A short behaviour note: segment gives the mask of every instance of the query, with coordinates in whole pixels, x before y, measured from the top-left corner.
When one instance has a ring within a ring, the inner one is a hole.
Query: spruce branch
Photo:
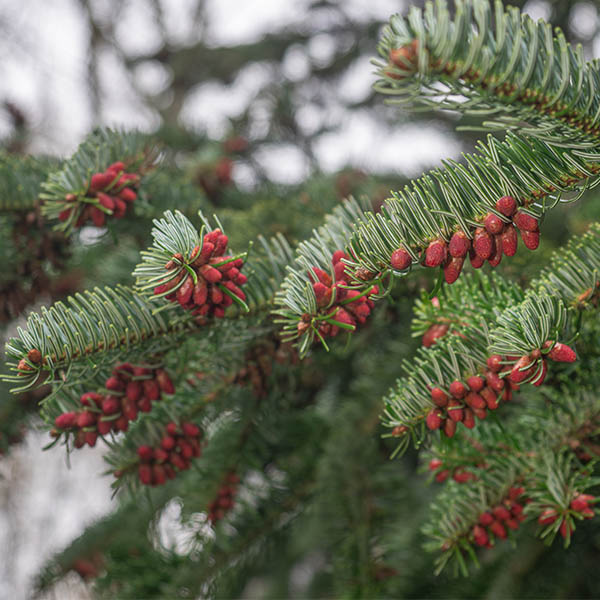
[[[422,529],[430,540],[425,547],[438,555],[436,562],[436,574],[448,566],[456,573],[468,574],[466,559],[470,557],[477,566],[476,546],[490,546],[512,536],[520,521],[537,519],[542,525],[536,533],[550,544],[558,532],[564,530],[565,545],[569,544],[574,520],[593,517],[593,510],[571,504],[573,499],[600,482],[592,476],[589,460],[582,464],[566,442],[582,441],[599,430],[600,405],[591,390],[583,389],[571,396],[569,390],[562,389],[552,405],[530,404],[503,428],[495,424],[464,436],[454,444],[436,447],[434,455],[442,465],[434,464],[435,468],[453,467],[453,473],[464,473],[463,467],[468,467],[472,476],[467,486],[460,477],[448,483],[432,505],[430,519]],[[461,451],[466,443],[475,449],[461,463]],[[549,509],[555,512],[556,518],[545,521]],[[510,428],[510,444],[506,443],[506,428]]]
[[[385,30],[378,48],[383,61],[376,61],[381,78],[375,86],[376,90],[393,98],[393,102],[426,110],[434,108],[493,118],[484,124],[485,129],[509,129],[550,142],[581,149],[595,147],[600,133],[600,102],[597,91],[600,80],[600,69],[597,61],[585,62],[580,44],[574,48],[566,42],[564,35],[558,28],[552,36],[552,27],[541,19],[537,23],[514,7],[505,8],[500,0],[456,0],[454,18],[451,18],[446,0],[426,3],[424,12],[414,6],[406,18],[394,14]]]
[[[145,352],[159,352],[176,345],[180,333],[196,329],[193,320],[187,315],[174,315],[170,319],[155,313],[148,299],[124,285],[82,292],[70,297],[64,302],[58,302],[48,309],[43,307],[40,314],[31,313],[27,321],[27,328],[17,328],[18,336],[6,342],[6,352],[9,359],[7,364],[12,372],[2,378],[17,385],[11,391],[18,392],[33,388],[56,379],[74,382],[95,371],[103,362],[115,360],[116,355],[130,352],[136,347],[142,347]]]
[[[43,200],[42,214],[51,220],[57,220],[55,229],[66,232],[72,232],[73,228],[81,226],[89,216],[99,227],[101,223],[89,215],[109,215],[122,216],[126,209],[127,204],[135,200],[135,194],[128,186],[133,185],[138,186],[141,176],[154,167],[160,157],[156,145],[145,135],[139,132],[127,132],[108,129],[97,129],[80,145],[72,157],[66,160],[61,169],[50,173],[46,181],[42,184],[43,192],[39,196]],[[125,188],[130,189],[129,195],[119,199],[116,207],[113,195],[121,195]],[[102,175],[102,182],[92,181],[92,176]],[[111,200],[98,196],[99,191],[105,196],[110,195]]]
[[[519,229],[525,246],[531,249],[538,247],[538,223],[546,212],[573,193],[579,193],[598,183],[599,153],[590,150],[583,159],[579,151],[551,146],[535,139],[525,139],[509,133],[503,142],[489,135],[485,143],[479,142],[477,154],[464,155],[464,164],[445,160],[445,169],[432,171],[388,199],[379,214],[367,213],[358,225],[348,244],[349,254],[355,259],[347,261],[356,281],[366,272],[377,278],[390,271],[397,276],[405,275],[411,266],[428,265],[428,250],[433,242],[439,240],[448,248],[456,234],[466,240],[465,248],[441,261],[448,282],[453,281],[446,272],[453,256],[462,261],[455,269],[460,273],[468,250],[474,267],[478,268],[486,257],[478,248],[478,236],[493,236],[492,248],[503,250],[498,256],[487,254],[494,267],[504,255],[513,256],[518,244],[515,227]],[[489,219],[498,219],[502,233],[494,235]],[[512,198],[513,208],[505,214],[502,199]],[[521,212],[535,218],[530,224],[521,222]],[[401,261],[393,254],[398,251],[407,253],[407,261]],[[510,234],[513,239],[503,239],[504,234]]]
[[[399,380],[384,401],[384,424],[393,429],[392,436],[401,438],[396,453],[405,450],[412,439],[418,446],[425,439],[427,430],[444,426],[446,435],[453,436],[458,420],[470,428],[475,420],[464,421],[468,410],[481,411],[479,418],[485,418],[487,409],[495,411],[501,391],[503,401],[508,401],[520,383],[530,382],[540,386],[546,374],[547,360],[574,360],[571,348],[567,357],[554,353],[565,346],[556,342],[564,337],[568,322],[567,306],[572,306],[571,311],[588,306],[579,301],[582,295],[593,302],[598,293],[597,279],[600,268],[600,226],[594,224],[584,236],[570,242],[565,250],[561,250],[519,303],[515,305],[515,286],[499,284],[500,278],[488,279],[481,275],[459,282],[456,290],[446,290],[439,300],[440,316],[453,324],[453,334],[446,334],[432,347],[419,349],[415,362],[404,361],[403,368],[407,376]],[[457,382],[467,382],[466,390],[475,385],[464,401],[447,399],[458,396],[451,389]],[[484,387],[494,390],[493,396],[481,398],[480,391]],[[459,306],[459,298],[465,299],[462,312]],[[587,261],[578,269],[582,256]],[[472,384],[468,383],[471,377],[478,379]],[[577,278],[573,278],[574,267],[577,271]],[[489,306],[476,306],[487,301]],[[497,282],[494,292],[489,290]]]

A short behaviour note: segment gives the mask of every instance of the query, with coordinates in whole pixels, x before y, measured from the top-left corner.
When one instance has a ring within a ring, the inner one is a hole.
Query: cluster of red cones
[[[200,428],[194,424],[183,421],[179,426],[171,421],[166,427],[166,431],[158,447],[153,448],[147,445],[140,446],[137,451],[140,462],[138,469],[139,480],[143,485],[156,486],[165,484],[168,479],[172,479],[176,476],[177,472],[189,469],[192,459],[200,457],[202,452],[200,442],[202,435]]]
[[[379,291],[377,286],[372,286],[366,293],[350,288],[350,278],[346,266],[341,260],[350,258],[343,251],[338,250],[333,253],[332,260],[334,276],[315,266],[309,274],[318,309],[325,314],[325,318],[318,322],[317,330],[322,337],[335,337],[341,329],[354,331],[358,325],[365,323],[374,306],[374,302],[370,297]],[[312,317],[307,314],[302,317],[298,324],[298,333],[301,335],[311,327]]]
[[[56,418],[54,424],[56,429],[52,433],[56,438],[63,432],[75,433],[75,447],[79,448],[85,445],[94,446],[98,437],[113,432],[127,431],[130,422],[137,419],[139,411],[150,412],[152,408],[152,402],[161,400],[162,393],[173,394],[175,390],[172,382],[165,369],[156,369],[124,363],[113,368],[112,375],[105,381],[106,393],[88,392],[81,395],[80,400],[82,407],[81,411],[72,411],[63,413]]]
[[[446,282],[450,284],[457,280],[462,270],[467,254],[474,268],[481,268],[486,261],[493,267],[499,264],[503,255],[514,256],[518,246],[518,230],[524,244],[528,249],[535,250],[539,244],[539,227],[538,220],[529,214],[517,209],[517,202],[512,196],[505,196],[496,201],[496,212],[489,212],[481,218],[481,226],[468,231],[459,230],[454,232],[448,241],[440,237],[431,240],[421,257],[423,265],[427,267],[443,267]],[[403,246],[393,252],[390,258],[390,263],[393,269],[400,271],[408,269],[413,264],[413,255]]]
[[[75,194],[69,194],[65,196],[66,207],[58,215],[59,220],[64,222],[75,218],[74,227],[80,227],[90,220],[97,227],[104,227],[107,218],[113,218],[118,219],[124,217],[128,207],[137,199],[137,190],[140,180],[139,174],[126,172],[124,163],[119,161],[112,164],[103,172],[95,173],[91,177],[88,189],[84,197],[80,198]],[[78,211],[80,204],[84,205],[83,210]]]
[[[240,287],[247,282],[247,277],[239,271],[243,265],[243,259],[225,254],[229,238],[218,229],[204,235],[202,246],[195,246],[186,260],[180,253],[175,255],[164,265],[167,271],[177,271],[175,276],[164,283],[154,288],[154,295],[165,295],[168,300],[179,303],[185,310],[191,310],[193,315],[199,318],[210,316],[224,318],[225,309],[234,302],[233,296],[244,302],[247,298]],[[188,269],[194,270],[193,276]]]
[[[477,523],[471,530],[472,538],[476,545],[488,548],[493,547],[495,539],[506,539],[508,535],[508,529],[516,530],[525,518],[523,512],[524,508],[523,504],[517,501],[523,496],[525,490],[521,487],[511,487],[508,496],[492,509],[481,514]]]

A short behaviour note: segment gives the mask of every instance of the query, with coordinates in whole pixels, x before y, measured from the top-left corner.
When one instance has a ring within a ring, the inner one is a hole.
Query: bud
[[[513,222],[521,231],[536,232],[538,231],[539,225],[537,219],[530,215],[526,213],[519,211],[514,215]]]
[[[190,437],[200,437],[200,429],[197,425],[190,423],[183,423],[182,426],[182,430],[185,436]]]
[[[444,433],[445,433],[447,437],[453,437],[456,431],[457,423],[451,419],[446,419],[444,425]]]
[[[41,353],[38,349],[32,348],[34,349],[29,350],[27,354],[27,357],[29,361],[35,364],[38,364],[42,362],[42,357]]]
[[[467,378],[466,382],[471,391],[477,393],[483,389],[485,383],[482,377],[474,375]]]
[[[568,345],[556,342],[553,346],[553,341],[546,341],[543,346],[543,348],[552,348],[548,354],[548,358],[555,361],[560,362],[573,362],[577,359],[575,352]]]
[[[473,248],[477,256],[482,259],[485,260],[489,259],[492,255],[494,248],[493,237],[483,228],[476,228],[473,243]]]
[[[486,372],[486,380],[487,386],[496,392],[500,393],[505,386],[504,380],[499,377],[497,373],[490,371]]]
[[[523,241],[525,246],[530,250],[534,250],[538,248],[539,244],[539,239],[540,235],[539,232],[532,232],[521,230],[521,237]]]
[[[425,252],[425,267],[436,267],[442,264],[446,260],[447,250],[445,242],[441,239],[436,239],[430,242]]]
[[[434,404],[439,407],[445,407],[448,403],[448,397],[439,387],[434,387],[431,391],[431,398]]]
[[[448,248],[449,252],[451,256],[456,258],[461,257],[465,257],[468,252],[471,245],[471,241],[463,231],[459,231],[454,233],[450,240]]]
[[[482,409],[486,407],[486,403],[482,396],[474,392],[469,392],[466,396],[465,403],[474,410],[478,410]]]
[[[499,521],[494,521],[490,526],[490,531],[497,537],[502,539],[506,539],[507,535],[506,529],[504,527]]]
[[[55,426],[59,429],[66,429],[74,427],[77,423],[78,415],[74,412],[67,412],[57,416],[54,422]]]
[[[485,228],[490,234],[495,235],[501,233],[504,228],[504,223],[498,216],[493,213],[488,213],[485,217],[483,222]]]
[[[502,368],[502,358],[499,354],[494,354],[487,358],[486,363],[489,369],[495,373],[498,373]]]
[[[114,414],[120,411],[120,403],[118,399],[112,396],[108,396],[103,400],[102,405],[102,410],[105,415],[109,415]]]
[[[462,382],[455,380],[450,384],[449,389],[451,395],[456,398],[460,399],[464,397],[466,393],[466,388]]]
[[[451,284],[455,282],[459,277],[463,267],[464,261],[464,257],[452,257],[447,263],[444,267],[444,274],[445,280],[447,284]]]
[[[532,362],[529,356],[522,356],[514,365],[511,370],[509,377],[513,383],[520,383],[529,377],[531,373],[531,366]]]
[[[518,237],[517,232],[515,228],[512,224],[509,224],[502,233],[500,239],[503,253],[508,256],[511,257],[515,255],[517,251],[518,245]]]
[[[464,414],[462,403],[457,400],[453,399],[449,401],[447,412],[450,419],[456,422],[459,422],[463,420]]]
[[[174,438],[170,436],[165,436],[161,441],[161,447],[165,450],[169,451],[175,447],[176,443]]]
[[[441,411],[438,409],[432,409],[428,414],[426,418],[426,424],[429,429],[434,430],[439,429],[442,425],[443,421],[442,420]]]
[[[495,507],[492,510],[493,515],[498,519],[503,520],[507,520],[511,518],[511,514],[510,513],[504,506],[500,505]]]
[[[513,197],[509,196],[502,196],[496,203],[496,209],[502,214],[508,217],[512,217],[516,210],[517,205],[516,201]]]
[[[464,410],[464,414],[462,422],[465,427],[469,429],[473,429],[475,426],[475,416],[473,410],[470,408],[465,408]]]
[[[145,462],[149,462],[153,459],[154,455],[153,449],[147,445],[143,445],[138,447],[137,452],[140,459]]]

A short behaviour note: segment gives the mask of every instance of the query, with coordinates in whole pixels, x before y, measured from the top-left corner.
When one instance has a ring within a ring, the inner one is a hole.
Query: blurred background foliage
[[[150,236],[151,220],[167,208],[178,208],[192,217],[198,209],[219,215],[234,248],[242,248],[259,234],[282,232],[292,244],[302,240],[344,196],[367,194],[375,207],[393,190],[443,157],[471,149],[475,136],[453,132],[455,126],[476,123],[453,115],[408,114],[387,106],[371,90],[371,65],[380,28],[391,13],[406,10],[408,2],[304,0],[276,10],[273,1],[241,3],[198,0],[174,3],[153,0],[75,0],[64,3],[64,29],[54,35],[73,38],[64,47],[78,56],[78,82],[60,94],[60,69],[31,71],[32,82],[20,89],[9,64],[0,92],[0,143],[12,158],[34,152],[56,157],[70,152],[94,124],[137,126],[152,133],[168,150],[163,165],[147,186],[149,207],[102,235],[88,227],[69,240],[50,232],[35,209],[0,214],[0,252],[5,260],[0,275],[0,333],[6,338],[25,312],[83,288],[131,281],[130,274]],[[276,365],[268,378],[268,394],[258,404],[250,386],[232,390],[228,401],[264,411],[290,409],[285,431],[295,434],[288,440],[275,425],[264,432],[266,446],[246,460],[244,486],[249,509],[212,535],[201,517],[212,492],[192,472],[153,493],[152,498],[123,498],[107,507],[106,517],[91,526],[45,566],[36,582],[38,593],[71,596],[90,592],[106,598],[237,597],[576,598],[600,598],[600,582],[594,572],[600,558],[600,530],[596,519],[579,528],[568,551],[556,544],[549,549],[520,530],[518,547],[505,543],[486,554],[481,570],[464,580],[433,576],[432,558],[423,551],[420,529],[436,487],[427,485],[415,452],[390,462],[391,445],[379,438],[380,400],[397,377],[401,360],[411,355],[418,343],[408,335],[412,304],[422,287],[433,287],[429,276],[421,271],[396,290],[392,303],[380,306],[369,326],[329,354],[318,349],[306,364],[291,368]],[[553,250],[600,215],[593,191],[574,206],[563,206],[548,214],[540,251],[503,262],[500,272],[525,284],[535,275]],[[598,55],[600,18],[595,3],[570,0],[510,2],[562,28],[571,42],[582,42],[587,57]],[[22,53],[35,60],[40,47],[27,29],[28,18],[43,28],[39,1],[7,2],[0,10],[0,57],[18,61]],[[39,392],[13,397],[0,388],[0,449],[10,462],[10,449],[34,426]],[[7,597],[31,593],[30,569],[5,573]],[[281,486],[279,504],[261,499],[261,489],[275,487],[281,475],[294,485]],[[69,571],[77,572],[62,589],[57,582]],[[6,523],[15,516],[8,504],[0,518]],[[42,85],[49,94],[24,92]],[[41,545],[34,563],[47,558]],[[241,18],[244,34],[234,35]]]

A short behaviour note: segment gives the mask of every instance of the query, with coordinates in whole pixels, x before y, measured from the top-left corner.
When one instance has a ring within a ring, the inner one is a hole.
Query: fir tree
[[[458,113],[486,136],[472,152],[414,179],[377,207],[369,181],[355,187],[366,194],[337,203],[329,183],[315,178],[287,198],[276,198],[275,211],[285,201],[304,221],[270,236],[268,216],[219,207],[230,178],[231,157],[246,150],[244,138],[230,138],[192,179],[180,171],[167,141],[136,132],[98,129],[64,162],[3,154],[0,165],[1,207],[6,213],[26,211],[45,251],[20,296],[3,298],[8,321],[41,291],[40,277],[57,268],[84,226],[106,231],[101,243],[110,283],[73,294],[31,314],[6,346],[9,382],[14,393],[41,394],[40,410],[53,445],[62,443],[67,453],[102,442],[119,510],[89,529],[41,573],[38,586],[44,590],[71,569],[94,582],[96,593],[110,597],[239,597],[253,578],[266,581],[263,596],[448,596],[479,597],[500,565],[515,564],[515,552],[531,558],[533,578],[542,553],[544,574],[566,556],[593,557],[600,406],[597,396],[600,274],[600,227],[584,214],[575,237],[553,251],[538,246],[547,226],[599,182],[600,68],[548,24],[486,0],[462,0],[451,7],[442,0],[391,18],[379,42],[376,91],[407,107]],[[177,548],[161,545],[160,523],[176,510]],[[291,571],[304,563],[317,574],[300,592],[291,588]],[[545,265],[532,277],[518,277],[533,251],[542,252]],[[408,452],[434,485],[424,490],[409,460],[386,461]],[[536,589],[495,579],[496,590],[528,596]],[[17,240],[1,236],[11,262],[23,259]],[[583,573],[575,591],[593,597],[599,587]],[[313,213],[302,208],[306,193],[322,203]],[[136,263],[129,276],[119,270],[131,255]],[[564,583],[565,574],[553,573],[545,584]],[[412,326],[401,318],[414,300]],[[19,231],[17,222],[5,221],[6,230]],[[445,573],[464,576],[451,585]]]

